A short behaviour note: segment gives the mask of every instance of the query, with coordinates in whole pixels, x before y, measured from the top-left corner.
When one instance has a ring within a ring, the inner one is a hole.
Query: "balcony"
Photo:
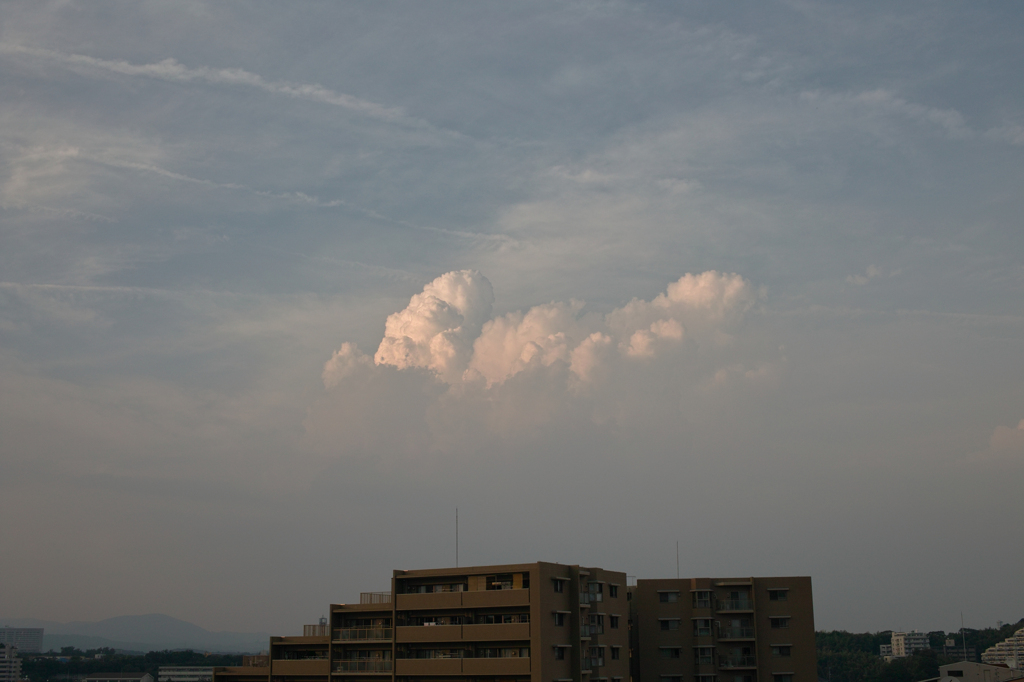
[[[375,660],[367,659],[365,660],[343,660],[335,661],[333,665],[333,672],[338,673],[390,673],[393,669],[393,662],[390,660]]]
[[[722,669],[734,669],[755,668],[757,667],[756,658],[755,656],[732,656],[728,657],[722,657],[719,662],[719,667]]]
[[[717,612],[740,611],[753,611],[753,603],[746,599],[735,600],[727,599],[722,600],[717,600]]]
[[[360,592],[360,604],[390,604],[392,600],[390,592]]]
[[[411,642],[438,642],[459,641],[463,640],[463,625],[433,625],[431,626],[400,626],[396,628],[396,641],[400,643]]]
[[[719,639],[755,639],[754,629],[753,627],[722,627],[719,633]]]
[[[530,623],[498,623],[496,624],[437,625],[427,626],[399,626],[396,630],[396,641],[400,643],[413,642],[489,641],[525,641],[531,639]]]
[[[326,655],[321,659],[287,660],[272,660],[271,665],[272,675],[277,676],[295,676],[318,675],[327,675],[329,671],[329,662]]]
[[[477,591],[472,591],[460,593],[462,598],[461,606],[467,608],[486,608],[510,606],[528,606],[530,602],[530,591],[527,587],[518,589],[512,589]]]
[[[333,639],[337,641],[390,641],[393,636],[393,630],[390,628],[342,628],[333,630]]]
[[[428,658],[419,659],[413,658],[411,659],[400,659],[396,661],[395,669],[396,675],[458,675],[462,673],[462,667],[463,659],[453,658],[448,659],[436,658],[432,659]]]
[[[403,610],[459,608],[463,605],[461,592],[439,592],[437,593],[423,593],[401,594],[397,595],[397,610]]]
[[[503,623],[501,624],[472,624],[462,625],[462,639],[469,641],[506,641],[529,640],[531,636],[530,623]]]
[[[531,671],[530,666],[530,657],[510,657],[508,658],[470,658],[462,660],[462,673],[466,675],[483,676],[498,676],[529,675]]]

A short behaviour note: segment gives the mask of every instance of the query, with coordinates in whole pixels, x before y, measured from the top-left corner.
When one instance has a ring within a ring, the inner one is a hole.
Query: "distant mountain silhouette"
[[[0,624],[15,627],[44,627],[44,649],[58,649],[63,646],[75,646],[81,649],[107,647],[137,651],[145,651],[171,649],[191,649],[199,651],[252,653],[267,649],[269,633],[212,632],[188,622],[162,614],[148,614],[131,616],[119,616],[95,622],[78,621],[63,623],[27,618],[0,619]]]

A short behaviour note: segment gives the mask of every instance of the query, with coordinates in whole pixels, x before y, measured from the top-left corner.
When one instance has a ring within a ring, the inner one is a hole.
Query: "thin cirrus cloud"
[[[285,81],[269,81],[257,74],[238,68],[215,68],[203,66],[190,68],[171,58],[148,64],[134,64],[124,60],[107,60],[80,54],[67,53],[9,43],[0,43],[0,54],[15,55],[45,60],[84,74],[103,72],[178,82],[203,82],[211,84],[251,87],[273,94],[338,106],[363,115],[390,122],[418,127],[429,127],[426,123],[406,115],[400,108],[388,107],[350,95],[334,91],[317,84],[297,83]]]

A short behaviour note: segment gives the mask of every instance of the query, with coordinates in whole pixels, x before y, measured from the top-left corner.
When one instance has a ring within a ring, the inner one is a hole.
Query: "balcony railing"
[[[589,638],[591,633],[590,632],[590,627],[587,625],[581,625],[580,628],[580,636],[585,638]]]
[[[589,605],[591,601],[591,596],[589,592],[582,592],[579,596],[581,606],[583,604]]]
[[[696,656],[695,660],[697,665],[714,665],[714,656]]]
[[[333,668],[334,672],[357,672],[380,673],[389,673],[392,671],[393,661],[389,660],[345,660],[335,661]]]
[[[713,633],[712,628],[708,627],[695,627],[694,630],[694,636],[699,637],[710,637]]]
[[[756,657],[752,656],[732,656],[730,657],[722,657],[719,663],[719,667],[723,669],[746,668],[756,667]]]
[[[740,611],[753,610],[753,606],[751,601],[744,599],[737,600],[726,599],[717,601],[717,611]]]
[[[722,627],[719,633],[719,639],[747,639],[754,638],[754,627]]]
[[[711,599],[693,599],[693,608],[711,608]]]
[[[391,592],[360,592],[360,604],[382,604],[391,603]]]
[[[603,634],[604,632],[603,624],[593,624],[584,627],[589,627],[589,635]]]
[[[589,657],[589,669],[593,670],[593,669],[605,666],[604,665],[604,657]],[[587,667],[586,663],[584,663],[584,667]]]
[[[343,628],[333,630],[333,639],[345,641],[354,640],[391,640],[393,636],[393,630],[390,628]]]

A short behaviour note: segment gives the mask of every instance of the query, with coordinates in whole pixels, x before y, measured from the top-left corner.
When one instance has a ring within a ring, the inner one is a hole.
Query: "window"
[[[696,654],[696,663],[699,665],[705,665],[714,664],[715,649],[712,647],[697,647],[695,652]]]
[[[660,622],[661,630],[679,630],[680,619],[662,619]]]
[[[793,682],[793,677],[791,673],[778,673],[773,675],[773,682]]]
[[[769,589],[768,592],[770,601],[788,601],[788,589]]]
[[[611,648],[611,660],[620,660],[620,651],[621,647],[616,646]]]
[[[696,608],[711,608],[711,603],[712,595],[711,591],[702,591],[693,591],[693,606]]]
[[[565,648],[556,646],[554,649],[554,658],[557,660],[565,660]]]
[[[618,598],[618,585],[609,585],[609,598]]]
[[[555,593],[564,593],[564,587],[565,581],[557,579],[553,580],[553,588]]]
[[[770,624],[772,629],[784,629],[789,627],[789,617],[774,617],[770,619]]]
[[[679,592],[659,592],[659,601],[662,603],[674,603],[678,601]]]
[[[565,625],[565,613],[557,612],[553,614],[555,626],[561,627]]]
[[[791,645],[777,645],[772,647],[772,655],[778,657],[791,657]]]
[[[679,659],[681,656],[680,651],[682,650],[679,648],[664,647],[660,649],[660,657],[663,659]]]
[[[682,679],[681,676],[675,675],[662,675],[660,679],[663,682],[681,682]],[[713,676],[705,682],[714,682]]]
[[[522,586],[524,589],[530,587],[530,573],[522,573]]]
[[[712,636],[712,619],[693,619],[694,636]]]
[[[696,682],[716,682],[716,679],[715,675],[696,675]]]
[[[619,625],[619,616],[615,615],[609,615],[609,624],[611,629],[618,629]]]

